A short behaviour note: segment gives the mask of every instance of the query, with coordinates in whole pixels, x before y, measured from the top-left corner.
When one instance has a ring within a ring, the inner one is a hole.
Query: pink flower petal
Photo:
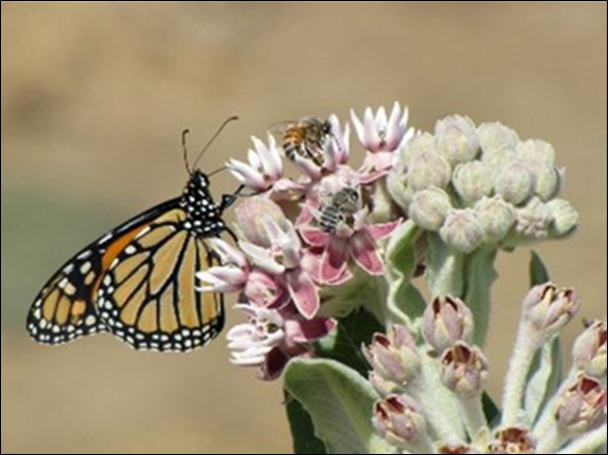
[[[377,224],[368,226],[367,230],[369,234],[374,240],[378,240],[387,238],[393,234],[401,225],[401,220],[384,224]]]
[[[302,237],[307,244],[314,247],[324,247],[329,242],[330,236],[329,234],[317,228],[309,227],[299,228],[299,231]]]
[[[325,337],[335,330],[337,324],[336,320],[320,318],[310,321],[299,321],[293,320],[286,322],[286,336],[289,344],[304,344],[310,342],[316,341]]]
[[[311,277],[301,269],[288,273],[287,278],[287,284],[292,298],[301,315],[310,320],[316,316],[320,308],[321,303],[318,289]]]
[[[366,232],[362,231],[351,240],[351,256],[353,259],[360,267],[371,275],[378,276],[384,274],[384,266],[374,239]]]
[[[274,381],[280,378],[283,372],[290,360],[290,356],[285,353],[281,349],[275,348],[267,354],[265,360],[259,379],[267,381]]]
[[[321,263],[321,270],[320,277],[323,283],[332,283],[338,281],[344,274],[347,270],[348,266],[349,249],[348,240],[333,237],[327,245]]]

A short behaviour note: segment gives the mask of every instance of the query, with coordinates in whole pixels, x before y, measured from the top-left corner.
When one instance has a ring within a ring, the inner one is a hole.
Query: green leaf
[[[482,397],[482,401],[484,413],[488,422],[489,422],[491,427],[493,427],[498,424],[501,418],[501,412],[499,408],[495,402],[489,394],[484,393]]]
[[[359,308],[345,318],[340,320],[338,327],[332,335],[321,341],[316,344],[316,352],[318,357],[334,360],[347,366],[360,373],[363,377],[367,377],[370,368],[362,352],[362,346],[370,344],[375,333],[384,333],[385,329],[371,313],[364,308]]]
[[[287,393],[287,412],[294,444],[294,454],[307,454],[314,455],[327,453],[324,443],[315,436],[314,427],[311,417],[298,401],[290,397]]]
[[[388,319],[394,322],[409,325],[415,320],[421,317],[426,307],[425,299],[420,292],[412,283],[418,264],[416,252],[416,245],[422,234],[414,222],[408,221],[401,226],[393,235],[387,249],[387,278],[389,283],[388,308]]]
[[[550,275],[547,268],[539,255],[533,251],[530,266],[530,276],[531,286],[533,287],[545,284],[551,281]]]
[[[463,299],[471,310],[474,316],[475,322],[475,337],[474,341],[477,346],[484,347],[489,330],[492,305],[491,298],[492,287],[498,276],[495,268],[495,264],[498,253],[495,247],[488,247],[486,248],[481,248],[466,259],[465,274],[465,291]]]
[[[371,385],[355,371],[334,361],[322,360],[295,360],[289,366],[285,375],[285,386],[290,395],[300,402],[311,416],[316,432],[316,436],[324,442],[329,454],[392,454],[397,452],[375,433],[372,423],[375,402],[379,398]]]
[[[358,268],[353,268],[352,272],[354,277],[345,284],[337,287],[327,287],[322,291],[321,296],[323,303],[320,316],[330,317],[336,319],[342,319],[347,317],[354,311],[360,308],[365,308],[376,317],[379,322],[385,320],[385,308],[386,296],[388,292],[388,284],[384,277],[375,277],[368,274]]]

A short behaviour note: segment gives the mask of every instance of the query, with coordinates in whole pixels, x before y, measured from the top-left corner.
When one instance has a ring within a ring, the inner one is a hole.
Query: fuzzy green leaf
[[[324,443],[315,436],[314,426],[311,417],[298,401],[290,397],[287,393],[287,412],[294,444],[294,455],[307,454],[314,455],[319,454],[323,455],[327,453]]]
[[[372,421],[374,405],[378,397],[372,386],[355,371],[334,361],[322,360],[295,360],[289,366],[285,375],[285,386],[290,395],[300,402],[312,418],[316,432],[316,436],[324,442],[328,452],[332,454],[390,454],[396,452],[374,432]]]
[[[372,314],[364,308],[360,308],[345,318],[340,320],[337,330],[330,336],[322,340],[316,344],[316,352],[318,357],[334,360],[347,366],[360,373],[363,377],[367,377],[370,368],[362,352],[362,346],[370,344],[374,335],[379,332],[384,333],[384,328]]]
[[[539,255],[536,252],[532,253],[532,257],[530,265],[530,276],[531,286],[533,287],[545,284],[551,281],[550,275],[546,266]]]
[[[387,278],[389,282],[388,311],[388,316],[391,321],[408,325],[413,321],[421,317],[425,309],[425,301],[421,293],[412,283],[418,264],[416,253],[416,247],[421,235],[419,228],[412,221],[403,224],[393,235],[387,249]]]

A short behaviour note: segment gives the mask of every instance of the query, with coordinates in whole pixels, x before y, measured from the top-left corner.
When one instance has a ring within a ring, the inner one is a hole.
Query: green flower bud
[[[416,193],[412,204],[409,211],[410,218],[419,226],[423,229],[430,231],[439,231],[444,224],[448,216],[452,212],[453,208],[449,195],[443,190],[435,188],[431,188]]]
[[[547,203],[547,208],[550,213],[551,221],[550,232],[553,237],[558,238],[565,238],[573,234],[578,229],[580,218],[579,214],[571,203],[562,199],[557,199]]]
[[[412,188],[409,187],[407,183],[407,174],[403,171],[394,168],[389,174],[387,178],[387,188],[394,202],[403,209],[407,211],[412,203],[415,193]]]
[[[519,135],[513,130],[506,127],[499,123],[488,123],[481,125],[478,129],[478,135],[482,151],[482,161],[488,165],[492,172],[497,172],[501,169],[508,163],[514,160],[517,156],[516,152],[519,142]]]
[[[482,225],[473,210],[459,210],[453,212],[448,218],[440,233],[443,240],[446,244],[455,250],[466,254],[470,254],[483,244],[484,236],[484,230]]]
[[[510,202],[517,206],[530,199],[534,193],[535,182],[534,175],[527,163],[517,160],[508,165],[498,174],[496,184],[496,192],[508,202]]]
[[[544,201],[549,201],[557,195],[560,189],[561,183],[559,174],[556,168],[542,161],[537,160],[535,161],[528,161],[526,162],[534,177],[535,182],[534,189],[535,193]]]
[[[504,239],[509,233],[517,222],[517,211],[513,205],[506,202],[500,196],[492,198],[486,198],[480,201],[475,207],[475,211],[480,222],[484,229],[487,242],[498,242]]]
[[[475,124],[469,117],[453,116],[438,122],[436,128],[436,136],[438,149],[448,161],[453,166],[475,160],[479,156],[480,148],[480,144]]]
[[[419,191],[434,187],[444,189],[451,183],[452,171],[451,167],[445,158],[438,154],[433,152],[423,152],[418,154],[411,159],[408,171],[408,185],[415,191]]]
[[[491,196],[494,190],[494,186],[491,173],[487,165],[479,161],[459,165],[454,172],[453,182],[457,192],[465,204],[472,205],[484,197]]]
[[[404,169],[408,168],[410,163],[413,158],[421,154],[432,153],[438,153],[436,141],[435,137],[428,133],[419,135],[411,139],[399,152],[397,167],[401,165]]]
[[[546,141],[533,139],[535,140],[529,140],[522,142],[518,145],[517,151],[520,157],[521,158],[527,161],[540,161],[551,167],[555,167],[556,159],[556,152],[553,146]]]

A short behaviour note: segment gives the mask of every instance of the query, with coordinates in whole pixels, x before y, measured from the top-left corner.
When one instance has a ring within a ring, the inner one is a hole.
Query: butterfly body
[[[225,322],[223,297],[218,294],[202,294],[196,291],[195,277],[197,273],[217,264],[218,260],[209,247],[207,240],[228,231],[221,215],[234,198],[227,198],[218,206],[210,193],[208,176],[196,170],[192,175],[181,197],[162,204],[133,219],[96,241],[70,261],[50,280],[36,300],[28,316],[27,328],[34,341],[49,345],[59,345],[87,336],[105,332],[111,333],[137,350],[150,350],[162,352],[188,352],[208,344],[221,333]]]

